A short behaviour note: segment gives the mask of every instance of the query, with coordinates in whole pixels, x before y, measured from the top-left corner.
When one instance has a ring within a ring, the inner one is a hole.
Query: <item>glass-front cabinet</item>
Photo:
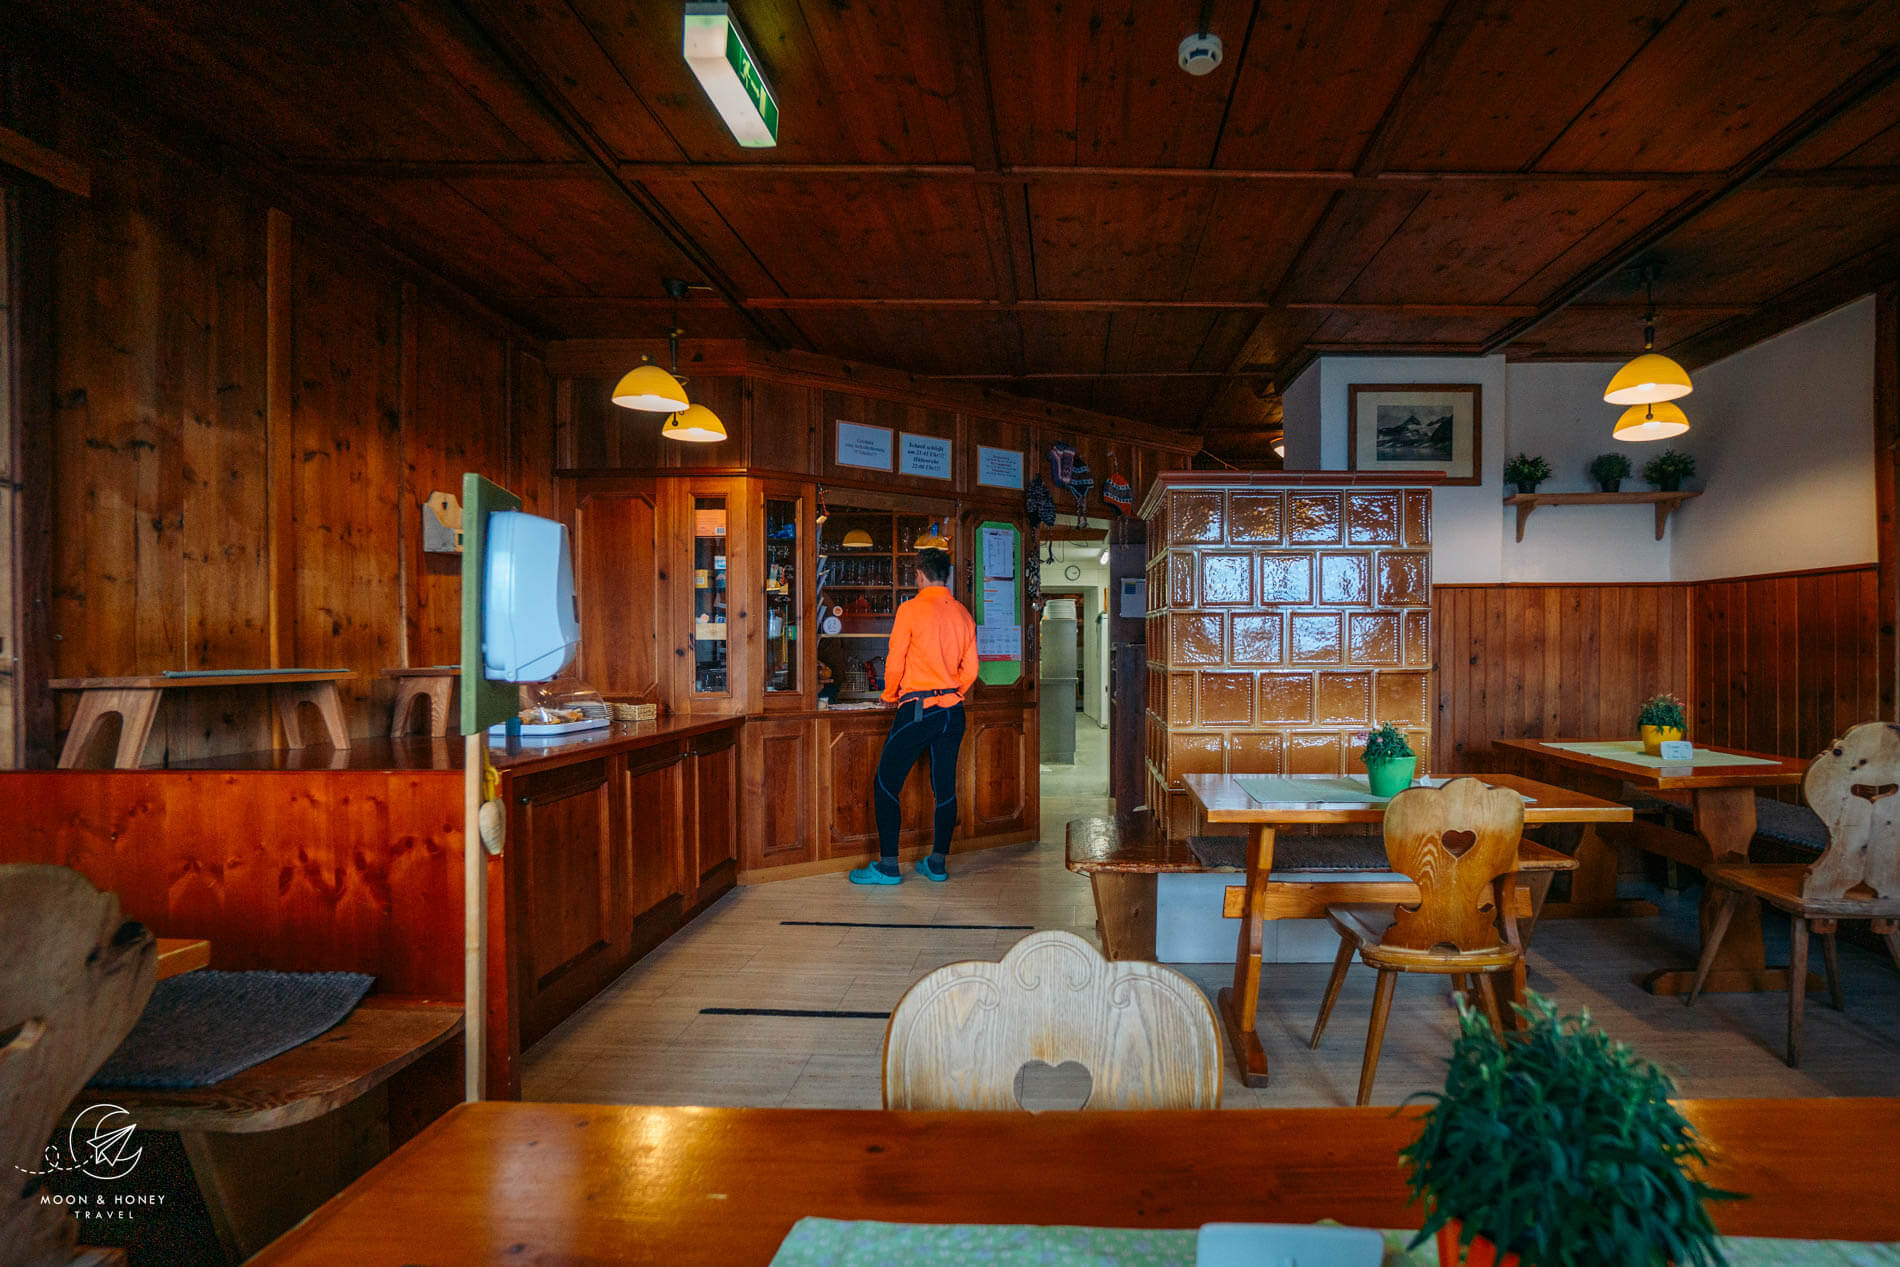
[[[834,503],[819,533],[817,593],[819,699],[830,706],[873,702],[882,691],[885,655],[897,606],[916,594],[914,542],[932,520],[926,515]]]
[[[765,612],[763,664],[763,690],[769,694],[796,694],[802,690],[800,669],[803,593],[801,581],[803,534],[803,498],[766,495],[763,505],[763,593]]]
[[[693,611],[692,615],[693,689],[694,695],[724,695],[729,693],[730,648],[728,641],[728,572],[727,499],[723,497],[694,496],[692,506],[693,562]]]

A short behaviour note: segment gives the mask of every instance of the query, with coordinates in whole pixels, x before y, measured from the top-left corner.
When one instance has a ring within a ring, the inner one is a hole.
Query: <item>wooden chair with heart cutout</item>
[[[1361,1106],[1369,1102],[1399,972],[1421,972],[1450,976],[1461,991],[1467,977],[1474,979],[1493,1028],[1503,1028],[1493,973],[1515,968],[1521,953],[1511,897],[1524,818],[1524,801],[1517,792],[1461,777],[1439,788],[1417,787],[1402,791],[1388,803],[1382,828],[1389,865],[1415,882],[1422,896],[1416,906],[1338,905],[1327,907],[1327,919],[1341,935],[1341,944],[1312,1035],[1311,1046],[1317,1048],[1355,953],[1378,974],[1357,1099]]]
[[[1708,881],[1726,890],[1716,911],[1686,1005],[1693,1005],[1710,971],[1733,916],[1742,902],[1758,898],[1790,915],[1789,1007],[1786,1064],[1799,1067],[1810,932],[1821,934],[1831,1003],[1839,1011],[1843,1006],[1835,937],[1841,919],[1867,919],[1882,937],[1896,965],[1900,967],[1900,725],[1867,722],[1850,729],[1811,763],[1802,783],[1804,799],[1827,826],[1827,844],[1812,864],[1764,864],[1715,867],[1708,874]]]
[[[1192,981],[1172,970],[1147,961],[1107,961],[1091,944],[1068,932],[1044,931],[1020,939],[1000,961],[949,964],[926,975],[908,990],[891,1014],[884,1047],[883,1100],[885,1109],[950,1110],[1014,1110],[1028,1108],[1039,1090],[1046,1107],[1095,1110],[1219,1108],[1222,1079],[1220,1030],[1208,999]]]

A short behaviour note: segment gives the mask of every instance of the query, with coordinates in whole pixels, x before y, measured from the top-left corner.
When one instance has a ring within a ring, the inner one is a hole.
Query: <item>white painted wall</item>
[[[1108,668],[1109,646],[1106,635],[1106,622],[1102,620],[1108,576],[1108,568],[1099,562],[1101,546],[1090,547],[1080,543],[1056,542],[1057,563],[1041,565],[1041,583],[1044,590],[1083,590],[1083,604],[1079,616],[1082,628],[1083,650],[1080,668],[1083,679],[1083,713],[1100,727],[1107,726],[1109,674]],[[1080,580],[1070,581],[1063,576],[1068,565],[1079,568]]]
[[[1434,491],[1433,581],[1438,584],[1692,580],[1864,563],[1877,557],[1873,478],[1874,299],[1867,297],[1694,373],[1696,390],[1682,402],[1693,423],[1691,433],[1676,442],[1621,444],[1610,437],[1619,409],[1602,401],[1602,388],[1616,367],[1610,363],[1507,363],[1503,357],[1325,357],[1313,363],[1285,389],[1286,464],[1290,470],[1344,470],[1347,466],[1349,389],[1352,384],[1477,382],[1481,386],[1483,483]],[[1672,443],[1696,456],[1699,470],[1689,485],[1704,494],[1677,513],[1663,542],[1656,541],[1649,507],[1542,507],[1528,520],[1524,542],[1515,541],[1515,511],[1503,505],[1502,463],[1518,451],[1546,457],[1555,472],[1542,491],[1593,491],[1588,462],[1602,452],[1622,451],[1635,468],[1625,490],[1645,490],[1641,466]]]
[[[1693,429],[1676,444],[1696,457],[1699,470],[1688,486],[1703,489],[1702,496],[1684,506],[1671,527],[1672,565],[1675,579],[1694,580],[1866,563],[1877,559],[1873,423],[1876,301],[1870,295],[1694,373],[1695,391],[1682,402]]]

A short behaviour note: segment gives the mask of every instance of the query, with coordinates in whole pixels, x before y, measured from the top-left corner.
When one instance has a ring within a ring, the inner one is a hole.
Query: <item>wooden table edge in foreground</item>
[[[1693,835],[1650,823],[1633,823],[1628,830],[1631,844],[1703,871],[1717,863],[1745,863],[1756,828],[1756,788],[1799,786],[1810,761],[1733,748],[1711,746],[1703,750],[1774,762],[1774,766],[1710,766],[1702,773],[1671,773],[1680,767],[1656,767],[1552,747],[1553,743],[1612,742],[1608,740],[1505,739],[1495,745],[1572,771],[1575,777],[1598,781],[1605,792],[1627,781],[1662,792],[1687,792],[1695,829]],[[1704,986],[1706,992],[1784,992],[1790,987],[1788,969],[1767,967],[1762,937],[1760,903],[1751,899],[1738,905],[1714,968]],[[1590,828],[1577,845],[1582,870],[1573,884],[1571,910],[1552,914],[1587,917],[1622,914],[1636,906],[1638,914],[1657,914],[1654,904],[1619,901],[1616,897],[1617,851]],[[1695,975],[1693,967],[1652,970],[1640,982],[1650,993],[1667,996],[1687,994]],[[1714,892],[1705,886],[1698,920],[1705,938],[1713,918]],[[1820,989],[1819,979],[1810,977],[1811,988]]]
[[[1269,898],[1275,826],[1309,823],[1380,823],[1386,807],[1375,804],[1312,802],[1263,803],[1251,800],[1232,775],[1192,774],[1183,777],[1183,786],[1206,822],[1245,825],[1248,830],[1245,895],[1241,909],[1228,912],[1239,917],[1233,984],[1216,993],[1216,1010],[1229,1040],[1239,1076],[1250,1088],[1269,1085],[1271,1068],[1256,1028],[1265,919],[1290,917],[1269,912]],[[1629,806],[1513,775],[1479,773],[1452,777],[1472,777],[1491,785],[1513,789],[1526,797],[1525,824],[1627,822],[1634,816]],[[1503,905],[1506,938],[1516,939],[1520,891],[1513,876],[1511,895]],[[1375,900],[1373,895],[1340,891],[1334,901]],[[1521,988],[1521,958],[1513,982]]]
[[[1330,1217],[1355,1226],[1416,1228],[1423,1211],[1410,1203],[1398,1151],[1414,1137],[1417,1109],[1353,1108],[1027,1114],[637,1107],[483,1102],[458,1106],[254,1258],[255,1264],[539,1261],[764,1264],[800,1216],[909,1222],[1188,1228],[1224,1221],[1310,1222]],[[1900,1212],[1885,1168],[1866,1164],[1900,1132],[1900,1099],[1682,1100],[1683,1112],[1705,1137],[1710,1182],[1749,1197],[1711,1206],[1716,1225],[1725,1235],[1886,1241],[1900,1239]]]

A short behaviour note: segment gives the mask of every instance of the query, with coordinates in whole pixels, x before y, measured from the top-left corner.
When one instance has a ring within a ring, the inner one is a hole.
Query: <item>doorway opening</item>
[[[1085,527],[1052,529],[1060,538],[1046,542],[1039,565],[1043,610],[1038,626],[1038,660],[1041,743],[1040,760],[1041,794],[1044,800],[1099,800],[1109,797],[1109,641],[1107,623],[1108,568],[1106,558],[1108,523],[1092,519]]]

